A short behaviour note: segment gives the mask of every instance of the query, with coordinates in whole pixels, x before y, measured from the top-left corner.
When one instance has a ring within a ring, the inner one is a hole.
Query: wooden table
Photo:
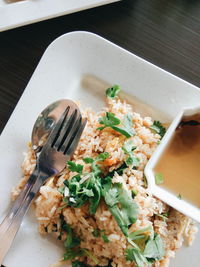
[[[0,132],[1,132],[27,84],[43,53],[49,44],[57,37],[70,31],[83,30],[94,32],[106,38],[128,50],[142,57],[168,71],[200,87],[200,0],[122,0],[124,1],[112,4],[49,20],[8,31],[0,33]]]

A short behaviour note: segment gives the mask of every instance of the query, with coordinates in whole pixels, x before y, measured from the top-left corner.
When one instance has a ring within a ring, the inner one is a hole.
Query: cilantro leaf
[[[128,138],[132,136],[134,136],[135,132],[134,133],[132,119],[130,115],[131,114],[126,114],[124,117],[124,118],[121,124],[123,125],[121,126],[113,126],[112,128],[118,132],[119,132]]]
[[[177,197],[178,199],[182,200],[182,195],[179,193]]]
[[[108,236],[107,238],[107,234],[106,236],[104,232],[106,231],[104,230],[94,229],[93,233],[92,231],[93,236],[97,238],[100,237],[102,238],[105,243],[108,243],[109,241]]]
[[[140,159],[132,155],[130,155],[125,161],[128,166],[132,165],[134,167],[138,167],[140,163]]]
[[[122,151],[123,149],[124,153],[128,155],[127,159],[125,161],[127,165],[128,166],[132,165],[134,167],[138,167],[140,163],[140,162],[139,158],[135,157],[134,153],[133,152],[136,148],[136,146],[134,146],[132,140],[129,140],[125,142],[123,148],[122,146]]]
[[[103,152],[105,153],[100,153],[95,159],[89,158],[85,158],[84,161],[91,164],[91,169],[93,170],[89,173],[82,173],[82,168],[79,167],[83,165],[76,164],[73,162],[69,163],[73,170],[79,171],[78,175],[73,176],[71,180],[65,180],[64,184],[68,189],[68,195],[62,200],[70,206],[75,207],[80,207],[86,203],[88,200],[90,204],[89,207],[90,214],[94,214],[99,204],[100,200],[102,196],[102,188],[100,174],[101,176],[101,169],[97,162],[102,161],[109,157],[109,153],[107,152]]]
[[[135,198],[133,197],[137,196],[138,192],[136,189],[133,189],[132,192],[132,197]]]
[[[163,174],[159,173],[155,174],[155,181],[157,185],[164,183],[164,179]]]
[[[165,213],[159,214],[156,214],[156,215],[161,218],[164,220],[162,221],[166,221],[167,220],[169,216],[169,212]]]
[[[111,188],[107,191],[106,190],[104,196],[106,204],[110,207],[112,207],[119,202],[118,198],[119,196],[119,191],[117,187],[115,186],[114,188],[114,186]]]
[[[72,228],[65,222],[64,229],[67,234],[66,240],[65,240],[64,244],[65,248],[70,249],[74,248],[80,245],[80,240],[73,232]]]
[[[126,190],[122,188],[122,184],[117,183],[113,185],[111,184],[110,184],[106,186],[105,183],[103,186],[102,193],[104,197],[105,201],[108,206],[109,209],[125,236],[128,236],[128,229],[129,225],[134,224],[137,218],[138,208],[138,207]]]
[[[99,123],[105,126],[101,127],[97,128],[97,129],[101,130],[107,127],[111,127],[115,125],[119,125],[120,124],[120,120],[116,117],[114,116],[116,115],[110,112],[106,112],[106,115],[103,117],[99,119]]]
[[[150,126],[150,130],[151,129],[157,133],[161,136],[162,139],[163,137],[164,136],[166,132],[166,128],[158,121],[154,121],[153,123],[154,124]]]
[[[61,228],[60,239],[63,232],[66,232],[67,234],[66,240],[64,241],[64,245],[67,250],[63,257],[64,257],[64,260],[72,260],[78,256],[82,256],[84,254],[82,250],[82,249],[79,248],[80,243],[80,239],[74,233],[71,227],[66,222],[63,215],[60,215],[61,224]]]
[[[123,120],[122,122],[116,117],[114,116],[116,115],[110,112],[106,112],[106,116],[100,118],[99,123],[103,125],[105,125],[96,129],[101,130],[102,130],[106,128],[106,127],[110,127],[114,130],[120,133],[128,138],[134,135],[134,131],[132,125],[132,119],[130,115],[129,114],[125,115]],[[121,124],[123,126],[115,126]]]
[[[100,153],[95,160],[95,162],[102,161],[103,161],[109,157],[109,153],[107,152],[102,152],[104,153]]]
[[[82,183],[81,185],[80,182],[81,178],[80,175],[73,176],[71,180],[66,180],[64,183],[64,185],[68,187],[69,191],[69,196],[65,197],[64,200],[70,206],[76,207],[80,207],[85,204],[88,199],[88,194],[90,195],[93,193],[89,190],[92,188],[85,187]]]
[[[97,164],[96,163],[100,161],[104,161],[105,159],[109,157],[109,153],[108,152],[104,152],[102,153],[101,153],[94,159],[92,164],[91,165],[93,173],[93,174],[95,177],[99,177],[99,176],[101,173],[101,169],[99,165]]]
[[[130,241],[130,243],[134,246],[125,250],[126,254],[125,253],[126,259],[127,260],[132,261],[136,263],[138,267],[142,267],[146,266],[146,264],[154,262],[154,261],[162,259],[165,253],[165,251],[162,239],[161,239],[160,235],[156,234],[153,235],[155,236],[149,238],[146,243],[145,246],[144,250],[141,250],[134,242]],[[142,229],[133,233],[132,234],[132,238],[137,238],[135,237],[140,236],[141,232],[149,229],[147,227],[146,229]]]
[[[77,237],[72,235],[72,233],[70,234],[68,233],[67,237],[64,243],[65,248],[69,249],[77,247],[80,243],[80,239]]]
[[[120,133],[126,137],[128,138],[132,136],[133,136],[132,131],[129,132],[129,128],[128,131],[126,128],[122,127],[112,126],[111,128],[116,131]]]
[[[134,240],[141,239],[145,237],[146,233],[152,232],[152,226],[148,226],[148,227],[143,228],[139,230],[133,232],[128,235],[129,239],[133,241]]]
[[[107,89],[106,92],[106,96],[111,98],[115,98],[119,92],[120,91],[120,87],[117,85],[113,85],[113,86]]]
[[[83,250],[86,256],[87,255],[96,265],[97,266],[99,262],[99,261],[93,254],[92,252],[87,249],[83,249]]]
[[[82,173],[83,167],[83,165],[77,164],[76,163],[72,161],[68,161],[67,163],[69,167],[69,170],[74,172],[81,173]]]
[[[155,260],[159,260],[165,255],[165,251],[163,242],[160,236],[161,235],[155,234],[153,238],[149,238],[149,239],[146,244],[146,246],[144,250],[143,255],[147,258],[153,259]]]
[[[81,192],[80,193],[84,194],[89,197],[93,197],[94,195],[94,193],[92,189],[83,188]]]
[[[92,233],[94,237],[100,237],[100,230],[98,229],[94,229],[94,231]]]
[[[136,146],[133,145],[133,141],[131,140],[129,140],[125,142],[123,148],[122,146],[122,150],[126,153],[124,154],[128,154],[132,153],[132,151],[136,149]]]
[[[89,158],[83,158],[83,161],[86,163],[93,163],[95,161],[93,159],[88,157]]]
[[[122,124],[124,128],[130,136],[131,137],[132,135],[133,137],[135,133],[133,127],[132,116],[130,114],[126,114],[124,117],[123,122],[122,120]]]
[[[148,263],[147,259],[143,256],[139,249],[135,248],[127,248],[125,252],[126,254],[125,253],[126,260],[135,262],[136,263],[138,267],[142,267],[146,266],[147,262]]]
[[[107,236],[108,235],[102,234],[102,238],[104,242],[105,243],[109,243],[109,240]]]
[[[124,170],[128,167],[127,166],[126,163],[123,163],[120,167],[116,169],[111,172],[109,172],[107,177],[113,178],[112,177],[114,176],[115,172],[119,174],[120,175],[122,175]]]
[[[72,249],[68,249],[66,252],[65,254],[64,252],[63,259],[64,261],[68,260],[72,260],[76,258],[76,257],[80,257],[84,255],[84,253],[82,249],[78,248],[73,250]]]
[[[102,191],[100,181],[96,179],[96,182],[93,187],[94,197],[89,199],[90,203],[90,207],[89,208],[90,214],[95,214],[100,201],[102,195]]]

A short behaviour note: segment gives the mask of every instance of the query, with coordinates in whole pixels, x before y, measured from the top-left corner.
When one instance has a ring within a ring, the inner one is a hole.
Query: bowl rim
[[[160,158],[170,141],[173,136],[174,132],[181,120],[184,115],[188,116],[193,115],[199,112],[200,112],[200,106],[196,107],[183,107],[177,114],[171,123],[159,145],[158,146],[150,159],[147,164],[144,171],[150,191],[153,195],[166,203],[180,212],[189,217],[200,223],[200,209],[190,203],[189,202],[182,199],[179,199],[176,195],[162,187],[161,187],[155,183],[155,176],[153,170]]]

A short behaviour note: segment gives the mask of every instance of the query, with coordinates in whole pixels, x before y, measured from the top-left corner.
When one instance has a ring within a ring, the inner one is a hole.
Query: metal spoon
[[[39,115],[34,125],[32,132],[32,147],[36,154],[37,153],[41,150],[41,149],[49,135],[55,124],[56,124],[67,107],[70,107],[69,116],[73,113],[75,109],[77,110],[79,114],[76,115],[80,115],[80,112],[78,107],[73,101],[65,99],[61,99],[47,106]]]
[[[32,134],[32,142],[33,148],[37,158],[37,153],[40,152],[48,137],[56,124],[59,120],[63,113],[66,109],[68,107],[70,107],[68,115],[71,116],[74,111],[76,110],[78,116],[80,112],[77,106],[73,101],[69,100],[62,99],[55,102],[49,105],[41,112],[36,121],[33,127]],[[27,194],[29,188],[34,184],[37,177],[37,171],[35,171],[31,176],[27,182],[27,183],[22,191],[18,197],[18,202],[22,204]],[[15,205],[13,205],[11,211],[15,212]]]
[[[45,144],[48,137],[57,124],[57,123],[66,109],[68,108],[68,116],[72,117],[72,114],[76,111],[77,116],[79,116],[80,112],[78,107],[73,101],[69,100],[62,99],[55,102],[47,106],[39,115],[33,127],[32,134],[32,142],[33,148],[37,158],[37,153],[41,151],[42,148]],[[32,173],[25,186],[16,200],[13,205],[9,212],[10,215],[6,217],[3,222],[3,227],[1,224],[1,231],[5,231],[4,226],[8,227],[12,222],[12,221],[16,215],[16,212],[20,206],[22,206],[30,190],[35,183],[38,175],[39,174],[37,169]],[[1,243],[0,246],[1,248]]]
[[[19,229],[23,219],[40,188],[48,178],[58,174],[64,169],[66,165],[66,161],[70,159],[77,146],[86,123],[86,120],[83,120],[81,114],[77,115],[78,114],[77,109],[73,112],[71,116],[69,117],[70,106],[68,106],[51,132],[38,156],[36,166],[28,181],[1,224],[0,225],[0,265],[11,246],[14,239]]]

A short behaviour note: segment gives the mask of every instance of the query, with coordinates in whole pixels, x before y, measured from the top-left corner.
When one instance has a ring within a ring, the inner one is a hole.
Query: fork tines
[[[52,131],[47,141],[48,142],[50,143],[52,148],[54,148],[58,151],[60,151],[64,153],[65,154],[70,154],[71,151],[76,148],[77,145],[83,130],[85,126],[87,121],[86,118],[83,122],[80,112],[76,109],[73,111],[71,115],[69,115],[70,109],[70,107],[68,106],[57,123],[56,123],[55,127]]]

